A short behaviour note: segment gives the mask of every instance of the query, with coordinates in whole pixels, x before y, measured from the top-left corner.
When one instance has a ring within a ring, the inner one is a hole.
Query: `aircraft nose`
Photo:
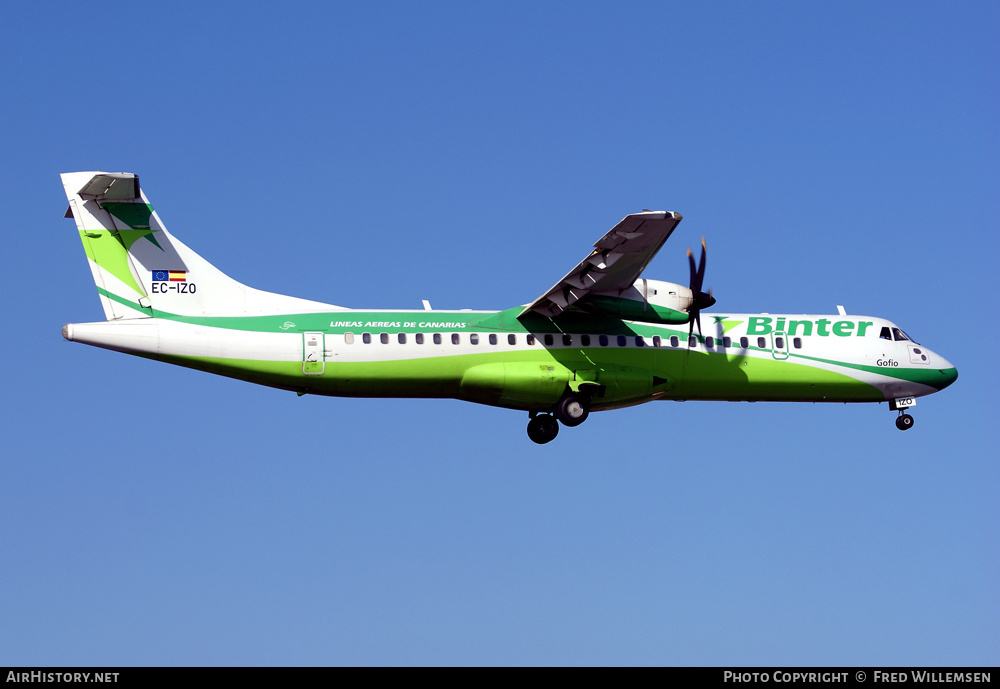
[[[937,370],[940,375],[934,385],[940,390],[954,383],[958,376],[956,367],[946,360],[940,358],[940,365]]]

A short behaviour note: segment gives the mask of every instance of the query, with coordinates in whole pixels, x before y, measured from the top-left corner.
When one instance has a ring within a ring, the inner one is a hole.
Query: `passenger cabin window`
[[[552,335],[551,334],[547,334],[545,335],[544,336],[544,342],[546,346],[550,346],[553,345],[554,340]]]
[[[453,345],[459,345],[461,340],[460,336],[461,335],[457,333],[453,333],[451,336],[451,341]]]
[[[397,340],[399,344],[406,344],[407,338],[406,334],[404,333],[399,333],[397,336]]]
[[[433,343],[437,345],[443,344],[442,343],[442,335],[439,333],[434,333],[433,336]]]
[[[625,347],[627,343],[627,339],[625,335],[621,335],[617,336],[617,343],[619,347]]]
[[[380,336],[380,342],[383,344],[388,344],[390,339],[389,334],[387,333],[381,333]]]
[[[697,344],[697,338],[694,336],[690,336],[688,342],[688,347],[691,348],[695,347]]]
[[[724,337],[723,339],[722,337],[722,342],[721,346],[724,348],[729,348],[732,346],[732,342],[731,337]]]
[[[424,334],[422,333],[419,333],[415,334],[415,340],[416,344],[420,345],[424,344]]]
[[[527,345],[534,345],[535,343],[535,336],[529,333],[526,337],[526,341]]]
[[[765,349],[766,347],[766,339],[763,337],[758,337],[757,342],[757,346],[761,349]]]
[[[370,333],[363,333],[362,338],[363,343],[366,344],[370,344],[372,340],[371,335]]]
[[[775,347],[778,349],[784,349],[785,344],[784,343],[784,338],[780,337],[776,337],[775,340]]]
[[[749,347],[749,341],[748,337],[741,337],[740,340],[740,346],[745,349]]]
[[[636,336],[635,339],[635,344],[637,347],[641,347],[645,346],[645,344],[643,336]]]
[[[474,345],[478,345],[479,343],[479,335],[475,333],[471,334],[470,334],[469,338],[470,344]]]
[[[591,343],[591,339],[589,335],[581,335],[581,346],[585,347],[589,347]]]
[[[709,348],[713,348],[715,343],[715,341],[713,337],[707,337],[706,340],[706,347]]]
[[[802,347],[802,340],[800,337],[797,337],[793,338],[793,344],[794,348],[799,349],[803,348]]]
[[[568,347],[572,345],[572,336],[568,334],[563,334],[562,337],[562,341],[563,345]]]
[[[354,334],[349,332],[344,334],[344,340],[346,344],[353,344],[354,342]]]
[[[599,338],[599,342],[600,346],[605,347],[603,346],[608,346],[609,342],[609,339],[607,335],[600,335]]]
[[[509,334],[507,338],[508,344],[511,345],[516,345],[516,335],[512,334]]]
[[[656,347],[660,347],[661,345],[661,337],[659,336],[653,336],[652,341],[653,346]]]
[[[498,339],[496,334],[490,334],[489,337],[489,341],[490,345],[497,345],[498,343]]]
[[[679,345],[679,338],[676,336],[671,336],[670,339],[670,346],[675,348],[680,346]]]

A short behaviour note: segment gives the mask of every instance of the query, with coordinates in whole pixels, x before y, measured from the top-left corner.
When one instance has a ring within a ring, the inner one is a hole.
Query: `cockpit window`
[[[882,339],[898,341],[913,341],[907,334],[897,327],[891,327],[886,326],[881,328],[880,335],[879,337]]]

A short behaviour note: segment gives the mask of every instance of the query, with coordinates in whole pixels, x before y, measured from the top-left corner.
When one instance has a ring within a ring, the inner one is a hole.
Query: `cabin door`
[[[302,334],[303,340],[303,365],[302,372],[306,375],[320,375],[324,373],[325,369],[324,344],[324,333],[320,332],[306,332]]]

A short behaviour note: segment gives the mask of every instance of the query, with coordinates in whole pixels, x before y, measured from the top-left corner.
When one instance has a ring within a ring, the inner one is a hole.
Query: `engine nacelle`
[[[609,315],[627,320],[666,324],[680,324],[688,322],[693,301],[692,289],[675,283],[648,279],[639,279],[629,288],[620,293],[602,294],[592,294],[585,297],[588,304]]]
[[[650,304],[681,312],[688,312],[693,302],[693,295],[690,288],[679,284],[656,280],[638,279],[631,288],[641,295],[642,300]]]

